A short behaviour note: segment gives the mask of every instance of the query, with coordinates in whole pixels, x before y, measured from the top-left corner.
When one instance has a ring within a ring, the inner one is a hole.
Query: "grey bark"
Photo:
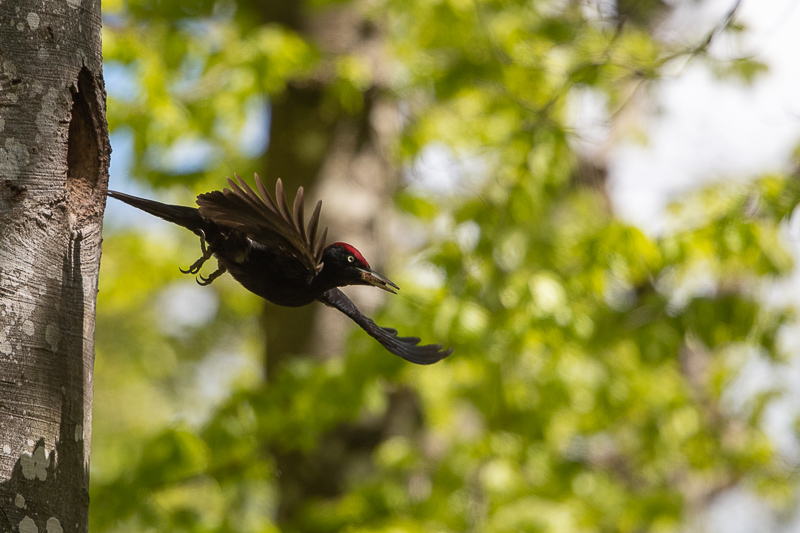
[[[0,531],[53,532],[87,531],[88,503],[88,473],[91,426],[94,315],[100,255],[101,232],[110,153],[105,115],[105,93],[102,80],[100,0],[69,0],[54,2],[0,0]]]

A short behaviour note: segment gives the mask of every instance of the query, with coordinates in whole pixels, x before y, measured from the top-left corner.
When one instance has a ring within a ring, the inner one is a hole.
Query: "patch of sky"
[[[266,152],[269,145],[269,128],[271,121],[271,106],[269,100],[260,95],[256,95],[249,98],[245,105],[246,120],[239,133],[240,141],[239,149],[244,157],[254,158],[259,156]]]
[[[449,194],[456,194],[464,188],[471,188],[481,183],[487,174],[487,164],[486,155],[465,154],[457,154],[449,147],[441,143],[434,142],[425,146],[409,167],[405,171],[406,178],[412,188],[424,192],[444,195]]]
[[[177,337],[190,335],[193,330],[210,322],[216,315],[219,305],[219,297],[215,291],[196,285],[193,280],[182,280],[168,286],[159,294],[157,308],[162,315],[159,321],[160,328],[165,334]]]
[[[108,61],[103,64],[103,73],[104,79],[109,96],[120,101],[128,103],[133,101],[139,95],[139,86],[137,82],[135,74],[131,66],[118,61]]]
[[[178,94],[185,94],[200,90],[198,84],[204,72],[206,64],[206,57],[192,54],[187,54],[181,64],[179,70],[179,74],[170,88],[171,92]]]
[[[131,179],[130,171],[133,161],[133,133],[131,129],[126,127],[119,127],[110,136],[110,142],[113,150],[111,160],[109,174],[110,174],[109,189],[141,197],[154,197],[153,190],[139,182]],[[116,200],[109,199],[105,212],[104,223],[104,231],[111,232],[133,227],[157,230],[157,226],[163,226],[163,221],[141,211]]]
[[[269,146],[271,115],[271,106],[269,101],[262,93],[250,97],[244,102],[243,111],[244,121],[239,125],[235,126],[222,119],[218,119],[214,126],[214,136],[219,139],[223,139],[232,144],[238,155],[248,158],[257,158],[264,154]]]
[[[680,66],[683,75],[662,81],[651,93],[658,105],[658,112],[637,117],[647,129],[647,144],[633,138],[613,146],[609,152],[609,192],[616,211],[622,218],[654,234],[662,233],[666,228],[666,206],[690,191],[714,181],[744,180],[769,171],[786,172],[792,169],[791,158],[800,137],[800,106],[796,97],[800,86],[800,71],[797,67],[796,51],[800,45],[800,9],[794,0],[763,0],[759,2],[743,2],[735,20],[749,27],[748,37],[719,35],[711,51],[720,59],[751,57],[768,64],[769,70],[750,84],[721,80],[706,66],[700,63]],[[683,2],[671,17],[670,25],[663,30],[674,41],[678,41],[689,32],[698,40],[718,23],[730,9],[732,2],[725,0],[711,0],[699,6]]]
[[[145,156],[152,167],[174,175],[182,175],[202,172],[212,165],[212,163],[220,157],[220,149],[207,139],[187,136],[179,139],[170,146],[153,146],[147,149]]]
[[[187,399],[185,406],[181,411],[181,415],[188,424],[197,427],[206,421],[216,407],[226,400],[236,385],[255,385],[262,379],[263,369],[259,359],[238,339],[225,339],[224,347],[212,350],[194,369],[194,373],[190,376],[193,384],[186,389]],[[251,413],[243,412],[242,415],[246,416]]]

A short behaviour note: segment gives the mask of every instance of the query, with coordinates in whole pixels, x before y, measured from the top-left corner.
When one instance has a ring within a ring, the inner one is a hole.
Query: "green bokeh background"
[[[669,7],[658,1],[618,2],[618,16],[600,13],[593,2],[530,0],[435,0],[305,1],[300,16],[320,19],[330,10],[350,10],[381,36],[384,74],[357,54],[328,49],[296,26],[265,17],[282,2],[106,0],[103,41],[106,66],[125,74],[126,88],[110,87],[108,115],[112,133],[131,139],[130,180],[111,175],[112,188],[130,186],[165,201],[191,205],[195,194],[219,188],[233,171],[258,171],[264,154],[243,149],[242,133],[260,102],[279,102],[289,86],[320,85],[319,117],[358,117],[375,90],[395,103],[404,120],[387,156],[404,176],[393,199],[397,224],[422,236],[415,243],[393,242],[386,273],[404,289],[376,315],[376,322],[456,348],[452,357],[429,368],[407,365],[355,328],[339,358],[286,356],[267,381],[263,367],[262,302],[227,277],[202,290],[178,272],[199,254],[196,239],[190,233],[157,222],[109,220],[106,225],[98,303],[92,455],[91,528],[92,532],[586,532],[701,531],[698,521],[721,494],[734,489],[754,494],[787,520],[797,499],[796,466],[764,432],[764,412],[783,392],[776,388],[741,396],[735,383],[752,363],[785,369],[793,352],[779,339],[794,322],[794,309],[763,304],[765,289],[788,277],[793,267],[782,229],[800,199],[797,175],[766,175],[710,186],[674,203],[667,232],[651,236],[619,219],[610,207],[602,169],[593,169],[575,148],[575,132],[568,119],[574,95],[589,92],[603,102],[610,122],[681,64],[704,61],[732,83],[749,83],[767,67],[750,57],[725,62],[709,55],[703,34],[689,45],[658,40],[655,28]],[[465,162],[456,186],[441,190],[418,185],[413,163],[431,147]],[[189,170],[170,163],[180,143],[206,148]],[[748,30],[732,20],[714,35],[736,36]]]

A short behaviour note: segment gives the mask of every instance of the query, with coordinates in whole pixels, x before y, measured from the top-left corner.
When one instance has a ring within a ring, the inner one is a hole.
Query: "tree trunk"
[[[379,271],[385,251],[377,243],[384,242],[386,210],[398,174],[387,155],[400,133],[400,119],[394,100],[387,90],[387,60],[384,54],[382,29],[363,17],[364,4],[355,1],[313,8],[312,2],[288,2],[272,0],[261,4],[265,21],[281,23],[299,32],[318,46],[324,58],[315,76],[290,85],[286,93],[272,102],[270,141],[265,168],[270,180],[281,177],[290,191],[301,184],[310,185],[309,206],[320,198],[324,199],[322,223],[330,227],[328,242],[341,241],[352,242]],[[333,498],[340,494],[350,471],[361,467],[398,419],[418,419],[417,398],[405,391],[390,396],[388,414],[378,421],[356,423],[339,426],[324,437],[324,447],[309,453],[273,451],[279,472],[280,498],[277,513],[277,522],[286,529],[301,528],[303,507],[316,498]],[[266,375],[271,380],[287,355],[306,352],[322,357],[341,356],[346,334],[354,327],[348,318],[321,305],[311,305],[296,309],[278,308],[266,303],[263,319],[267,340]],[[360,105],[350,109],[342,109],[332,96],[336,59],[345,56],[355,57],[368,67],[371,77],[369,85],[361,90]],[[348,289],[348,293],[364,312],[369,313],[385,294],[375,290],[360,291]]]
[[[94,319],[102,224],[110,154],[102,77],[100,0],[67,0],[62,2],[0,1],[0,531],[40,532],[87,531],[88,475],[91,423]]]
[[[280,176],[290,192],[300,185],[306,185],[309,207],[323,197],[322,224],[329,226],[329,241],[351,241],[368,259],[373,267],[380,268],[385,250],[378,246],[386,229],[380,224],[399,174],[388,160],[389,149],[399,135],[399,113],[392,97],[387,94],[387,60],[384,53],[382,29],[363,17],[363,3],[356,1],[322,7],[313,7],[311,2],[288,2],[272,0],[259,4],[264,22],[282,24],[302,34],[321,49],[323,59],[315,76],[290,85],[285,93],[272,102],[269,149],[266,155],[265,174],[271,182]],[[269,380],[287,354],[310,353],[325,357],[341,354],[345,336],[354,326],[349,319],[321,305],[313,305],[295,309],[278,308],[266,303],[263,319],[266,336],[266,373]],[[371,76],[369,85],[362,90],[360,108],[343,110],[332,96],[330,86],[335,83],[336,59],[351,55],[367,66]],[[363,311],[367,312],[385,297],[377,291],[356,291],[349,294]]]

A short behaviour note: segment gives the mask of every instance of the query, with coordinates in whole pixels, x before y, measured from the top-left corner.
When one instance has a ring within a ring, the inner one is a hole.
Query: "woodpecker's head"
[[[400,290],[398,286],[386,278],[375,272],[364,257],[355,247],[343,242],[337,242],[327,246],[322,254],[323,272],[327,278],[334,282],[335,286],[356,285],[371,285],[392,293],[396,293],[394,289]]]

